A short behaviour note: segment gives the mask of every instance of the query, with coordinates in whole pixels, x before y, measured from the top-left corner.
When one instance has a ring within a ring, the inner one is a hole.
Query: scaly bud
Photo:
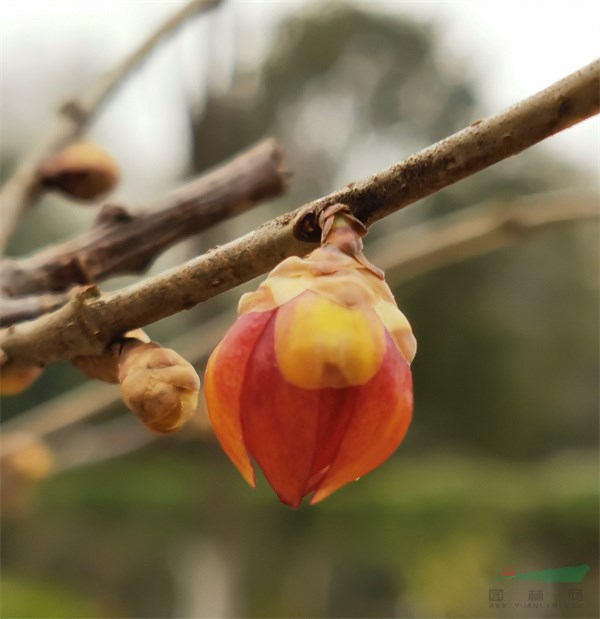
[[[171,349],[163,348],[154,342],[144,343],[133,340],[125,340],[121,354],[119,368],[119,379],[122,398],[129,409],[137,415],[147,427],[159,433],[171,433],[177,430],[192,417],[197,409],[200,385],[200,380],[192,365]]]
[[[119,171],[116,164],[110,155],[91,142],[78,142],[67,147],[47,160],[39,169],[40,182],[46,187],[58,190],[69,197],[85,201],[92,201],[111,191],[117,184],[119,177]]]
[[[239,318],[212,354],[206,369],[205,396],[211,423],[222,446],[249,485],[255,486],[251,456],[257,463],[282,502],[297,508],[304,496],[313,492],[311,503],[319,502],[337,489],[376,468],[394,452],[405,435],[412,416],[412,380],[409,366],[416,352],[416,342],[408,322],[398,308],[381,271],[371,264],[363,254],[361,237],[366,230],[341,204],[326,209],[321,218],[322,246],[303,259],[294,256],[281,262],[254,293],[244,294],[239,303]]]

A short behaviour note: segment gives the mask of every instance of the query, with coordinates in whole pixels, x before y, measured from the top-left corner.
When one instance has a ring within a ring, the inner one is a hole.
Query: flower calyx
[[[383,280],[384,276],[383,271],[371,263],[364,254],[362,238],[367,233],[367,228],[361,221],[351,214],[349,206],[338,203],[325,208],[321,211],[318,218],[321,231],[321,247],[333,246],[354,259],[377,277]]]

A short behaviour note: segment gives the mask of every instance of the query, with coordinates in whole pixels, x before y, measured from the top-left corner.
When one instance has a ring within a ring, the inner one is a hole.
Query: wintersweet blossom
[[[244,294],[239,303],[239,317],[210,357],[206,370],[205,396],[210,419],[222,447],[248,483],[255,486],[253,458],[282,502],[296,508],[305,496],[312,493],[311,503],[316,503],[380,465],[395,451],[406,433],[412,414],[412,384],[410,366],[417,347],[409,323],[397,306],[381,272],[367,261],[362,251],[363,226],[338,204],[324,216],[322,246],[304,258],[290,257],[277,266],[255,292]]]

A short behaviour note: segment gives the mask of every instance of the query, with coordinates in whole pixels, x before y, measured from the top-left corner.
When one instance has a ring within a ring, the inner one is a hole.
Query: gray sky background
[[[282,17],[298,10],[318,8],[322,1],[282,0],[230,0],[218,11],[195,19],[172,42],[164,46],[113,99],[91,129],[91,137],[111,151],[122,166],[124,180],[116,197],[131,200],[146,200],[172,186],[185,168],[189,151],[186,105],[191,102],[201,105],[206,82],[214,88],[226,88],[235,58],[249,67],[259,62],[268,48],[271,32]],[[20,153],[39,136],[56,105],[70,92],[77,91],[102,70],[108,69],[181,2],[162,0],[5,0],[0,6],[0,41],[1,63],[0,85],[2,148]],[[600,2],[423,2],[396,1],[361,3],[375,10],[403,14],[434,23],[441,36],[442,52],[464,60],[481,87],[481,97],[487,113],[493,113],[546,86],[597,57],[600,51]],[[600,124],[597,117],[548,140],[543,146],[597,173],[599,168]]]

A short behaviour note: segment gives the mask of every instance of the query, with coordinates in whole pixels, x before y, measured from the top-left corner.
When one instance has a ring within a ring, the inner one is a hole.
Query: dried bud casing
[[[30,366],[23,366],[4,368],[0,370],[0,395],[6,396],[17,395],[29,387],[39,376],[43,370],[43,367],[28,365]]]
[[[111,191],[116,185],[119,179],[119,171],[117,165],[109,154],[91,142],[79,142],[69,146],[50,158],[40,167],[39,172],[40,181],[45,187],[58,190],[69,197],[85,201],[91,201]]]
[[[173,350],[164,348],[153,342],[148,343],[126,342],[121,355],[119,377],[121,395],[128,408],[138,416],[147,427],[159,433],[165,434],[175,432],[194,415],[198,405],[200,380],[193,366]]]

